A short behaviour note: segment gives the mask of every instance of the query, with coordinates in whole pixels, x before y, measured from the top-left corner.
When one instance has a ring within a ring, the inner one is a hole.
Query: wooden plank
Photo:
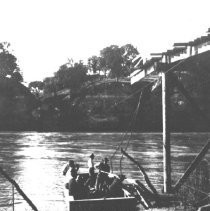
[[[174,45],[172,46],[177,47],[183,47],[184,46],[185,47],[189,45],[189,43],[184,42],[182,43],[174,43]]]

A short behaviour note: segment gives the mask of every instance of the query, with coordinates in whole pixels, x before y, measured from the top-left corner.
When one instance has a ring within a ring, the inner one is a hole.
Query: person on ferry
[[[88,162],[89,173],[90,177],[92,172],[93,173],[95,168],[94,165],[94,157],[95,157],[93,153],[90,155],[90,159],[89,157]]]
[[[96,176],[95,177],[94,167],[90,167],[89,172],[89,177],[85,183],[84,186],[89,189],[93,189],[95,184]]]
[[[69,181],[72,177],[71,173],[72,171],[76,171],[77,172],[79,168],[79,165],[74,163],[74,162],[73,160],[69,160],[68,162],[63,168],[62,172],[63,176],[65,176],[64,180],[65,182],[65,186],[68,190],[69,186]]]
[[[109,173],[110,171],[110,167],[108,163],[109,159],[106,157],[105,156],[103,167],[102,167],[104,172],[105,172]]]
[[[79,198],[79,192],[78,187],[79,187],[77,182],[76,180],[77,176],[77,172],[76,169],[72,169],[71,172],[71,180],[70,178],[68,187],[69,191],[69,195],[74,197],[75,200]]]
[[[74,163],[74,161],[73,160],[69,160],[69,161],[64,167],[63,171],[63,175],[66,176],[69,171],[69,175],[71,178],[71,173],[70,175],[71,171],[75,170],[77,172],[79,168],[79,165]]]
[[[83,199],[87,198],[88,194],[88,189],[84,184],[84,180],[82,176],[80,174],[77,178],[77,189],[78,199]]]
[[[108,161],[108,158],[105,158],[105,159],[101,161],[99,165],[97,167],[99,170],[99,172],[97,176],[96,183],[96,190],[101,190],[102,192],[103,186],[104,184],[108,185],[109,177],[108,178],[108,173],[110,173],[110,167],[108,163],[109,159]]]

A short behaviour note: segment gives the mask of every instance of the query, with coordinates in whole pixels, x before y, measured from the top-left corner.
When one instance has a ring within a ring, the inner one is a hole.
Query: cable
[[[120,148],[124,141],[125,136],[127,135],[128,131],[125,131],[127,132],[123,135],[122,140],[115,150],[111,157],[110,158],[111,169],[113,173],[113,171],[112,160],[117,152]],[[119,103],[121,103],[125,101],[129,98],[130,98],[134,95],[138,94],[139,92],[143,93],[144,90],[150,85],[152,84],[150,83],[146,85],[145,86],[138,90],[133,94],[124,100]],[[129,129],[131,124],[130,122]],[[141,94],[140,95],[141,97]]]
[[[133,125],[133,124],[136,120],[137,115],[139,110],[140,105],[143,93],[144,90],[143,90],[140,95],[139,98],[138,104],[133,116],[132,121],[131,121],[129,126],[130,130],[131,128]],[[131,131],[131,133],[128,140],[125,148],[124,151],[126,151],[129,145],[131,139],[132,133]],[[122,163],[123,155],[121,155],[120,162],[120,173],[122,176]]]
[[[119,103],[118,104],[118,105],[123,102],[140,92],[141,92],[139,99],[139,101],[136,109],[134,113],[134,115],[131,122],[130,121],[129,127],[130,129],[134,121],[134,117],[136,116],[135,113],[137,113],[140,105],[141,98],[145,89],[147,88],[152,84],[158,81],[159,79],[156,80],[152,82],[149,82],[149,83],[142,87],[133,94],[128,97]],[[128,131],[126,131],[126,132],[123,136],[122,140],[118,146],[117,147],[110,159],[110,163],[112,172],[113,172],[113,169],[112,160],[116,154],[118,150],[119,150],[122,145],[124,141],[124,137],[127,135]],[[126,150],[128,146],[128,145],[130,142],[130,140],[128,140]],[[120,167],[122,162],[122,161],[120,161]],[[121,166],[120,169],[120,171],[122,174],[121,170]],[[122,158],[120,159],[122,160]],[[136,119],[135,120],[136,122]]]
[[[118,150],[119,150],[122,145],[124,141],[125,136],[129,133],[128,132],[127,130],[126,132],[123,136],[122,141],[120,143],[117,147],[110,159],[110,161],[112,172],[113,172],[112,160],[116,154]],[[130,121],[129,128],[131,128],[131,126],[134,120],[135,115],[134,114],[131,122]],[[141,92],[139,100],[139,102],[142,95],[142,92]],[[136,112],[137,114],[137,108],[134,113],[135,114]],[[138,104],[139,106],[139,103]],[[137,107],[138,109],[138,106]]]

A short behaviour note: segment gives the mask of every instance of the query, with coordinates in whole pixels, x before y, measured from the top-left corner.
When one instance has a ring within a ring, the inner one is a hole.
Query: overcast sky
[[[76,62],[80,59],[86,61],[88,57],[99,54],[100,50],[112,44],[122,45],[130,43],[137,47],[140,53],[146,55],[150,53],[161,52],[171,48],[174,42],[187,42],[206,34],[207,29],[210,28],[210,0],[0,0],[0,42],[6,41],[10,43],[15,55],[18,59],[19,65],[23,73],[25,81],[41,80],[48,76],[52,76],[54,72],[58,70],[59,66],[67,62],[69,58],[73,58]]]

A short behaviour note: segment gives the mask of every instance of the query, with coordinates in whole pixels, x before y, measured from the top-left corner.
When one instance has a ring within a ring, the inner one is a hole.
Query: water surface
[[[0,133],[0,166],[15,180],[37,207],[40,211],[66,211],[63,193],[64,179],[62,175],[62,169],[64,164],[70,159],[74,159],[80,166],[80,171],[86,171],[88,157],[92,152],[96,155],[95,160],[99,161],[106,156],[109,157],[114,153],[117,147],[120,143],[124,149],[128,144],[127,152],[142,164],[156,188],[161,192],[163,179],[162,174],[162,135],[159,133],[138,133],[125,135],[121,133],[41,133],[32,132],[28,133]],[[180,134],[172,134],[171,141],[172,165],[172,180],[174,184],[182,174],[189,164],[195,157],[210,137],[210,133],[190,133]],[[11,201],[12,189],[8,182],[0,175],[1,188],[0,197],[1,210],[12,210],[12,207],[7,206]],[[122,172],[128,177],[137,178],[143,181],[143,178],[135,165],[124,157],[122,164]],[[15,201],[16,205],[15,210],[32,210],[27,206],[23,207],[23,201],[19,194],[15,193]],[[121,155],[118,150],[113,160],[113,169],[115,173],[120,173],[120,159]],[[206,159],[210,160],[210,156],[208,152]]]

